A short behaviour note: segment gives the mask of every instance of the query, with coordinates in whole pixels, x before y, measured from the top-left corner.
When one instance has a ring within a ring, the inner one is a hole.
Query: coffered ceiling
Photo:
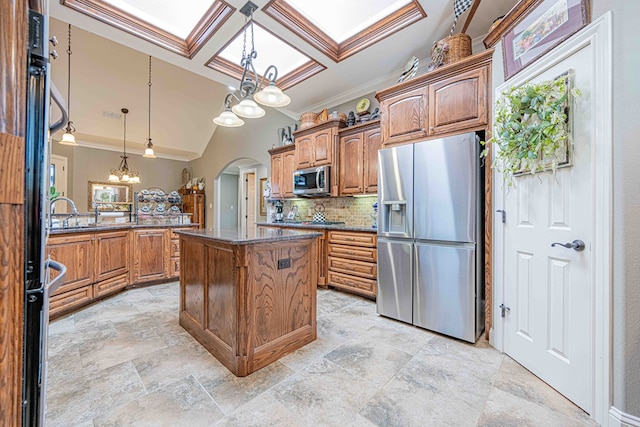
[[[50,4],[52,31],[62,41],[57,50],[61,56],[52,66],[55,84],[62,93],[66,93],[66,23],[72,24],[74,46],[72,60],[72,118],[82,141],[97,147],[119,150],[122,145],[122,124],[117,112],[123,107],[129,108],[128,133],[133,151],[141,149],[147,135],[146,65],[150,54],[153,58],[154,70],[152,113],[152,138],[158,153],[165,158],[190,159],[200,156],[217,127],[210,121],[222,110],[224,97],[237,85],[241,68],[236,62],[241,53],[242,30],[246,24],[246,17],[238,11],[247,0],[190,0],[186,2],[166,0],[53,0]],[[279,111],[295,120],[304,112],[338,105],[395,83],[409,57],[416,55],[420,60],[419,74],[426,72],[432,43],[446,36],[453,20],[453,0],[324,0],[320,2],[305,0],[252,0],[259,7],[254,13],[258,73],[272,63],[282,70],[277,81],[293,101]],[[479,6],[466,32],[474,39],[474,53],[481,49],[481,41],[493,19],[506,13],[518,0],[477,0]],[[276,39],[284,46],[271,53],[265,40],[268,36]],[[459,20],[457,30],[462,30],[468,11]],[[286,47],[292,54],[283,53]]]

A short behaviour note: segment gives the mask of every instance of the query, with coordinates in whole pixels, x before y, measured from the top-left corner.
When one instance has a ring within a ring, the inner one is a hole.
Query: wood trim
[[[202,47],[221,27],[236,9],[222,0],[217,0],[201,19],[186,39],[178,37],[122,10],[98,0],[60,0],[61,4],[86,15],[171,51],[185,57],[192,59]]]
[[[328,128],[337,127],[338,129],[346,126],[346,123],[340,119],[330,119],[328,120],[316,125],[308,127],[309,128],[300,129],[293,133],[294,137],[297,139],[300,137],[307,135],[312,134],[318,131],[324,130]]]
[[[362,132],[380,127],[380,119],[370,121],[366,122],[357,124],[352,126],[339,129],[338,133],[340,137],[356,133]]]
[[[543,0],[520,0],[504,17],[499,24],[494,27],[492,31],[488,33],[483,42],[486,48],[490,48],[494,46],[509,29],[521,15]]]
[[[23,137],[16,136],[4,133],[0,133],[0,158],[2,161],[0,168],[0,203],[19,204],[24,204],[24,169],[25,141]]]
[[[481,1],[482,0],[475,0],[468,15],[464,25],[461,31],[461,33],[465,34],[474,16]]]
[[[263,12],[284,26],[334,61],[339,62],[345,59],[417,21],[427,16],[417,0],[413,0],[412,2],[366,29],[339,44],[306,18],[284,0],[271,0],[262,8]]]
[[[492,61],[493,49],[490,49],[481,53],[467,57],[461,60],[436,69],[432,71],[395,85],[377,92],[375,96],[379,101],[402,94],[435,82],[450,76],[459,74],[472,69],[476,69],[484,65],[490,65]]]
[[[24,180],[24,140],[26,124],[27,60],[27,6],[30,2],[36,10],[43,10],[40,1],[0,1],[0,273],[0,426],[22,425],[23,322],[24,316],[24,210],[23,202]]]
[[[22,391],[22,373],[24,293],[23,288],[24,279],[23,272],[23,205],[14,205],[0,204],[0,409],[0,425],[20,425],[22,411],[21,401]]]
[[[295,149],[295,144],[290,144],[273,148],[268,150],[269,154],[272,155],[281,153],[293,150]]]
[[[326,67],[315,60],[286,40],[280,37],[265,27],[253,20],[254,25],[278,39],[309,59],[306,63],[288,73],[281,76],[275,83],[283,91],[301,82],[326,69]],[[221,52],[225,50],[245,29],[245,24],[236,34],[229,39],[204,65],[209,68],[222,73],[239,80],[241,79],[243,73],[243,69],[240,65],[220,56]],[[258,74],[259,81],[265,77]]]

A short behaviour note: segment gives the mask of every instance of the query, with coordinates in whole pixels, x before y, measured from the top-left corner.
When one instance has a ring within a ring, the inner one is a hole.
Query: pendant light
[[[275,84],[278,74],[277,69],[273,64],[266,68],[262,80],[260,80],[252,62],[257,56],[254,45],[254,39],[253,12],[259,7],[249,0],[239,11],[246,16],[243,37],[243,47],[241,64],[243,72],[240,83],[240,98],[232,93],[227,95],[224,102],[225,111],[213,120],[217,125],[228,127],[236,127],[244,125],[244,121],[238,117],[251,118],[259,118],[265,115],[265,110],[257,104],[273,107],[283,107],[290,103],[290,98],[279,89]],[[250,30],[250,52],[247,54],[247,34]],[[231,107],[234,98],[239,103]],[[263,85],[268,78],[268,86]]]
[[[71,69],[71,56],[72,52],[71,47],[71,26],[69,23],[68,28],[68,47],[67,51],[68,57],[68,74],[67,97],[67,111],[69,119],[62,138],[59,142],[61,145],[76,146],[78,145],[73,134],[76,130],[71,119],[70,101]]]
[[[144,152],[143,157],[148,158],[157,158],[154,152],[153,147],[152,141],[150,133],[151,123],[151,88],[152,84],[151,79],[151,62],[152,58],[149,55],[149,69],[148,92],[148,137],[146,147]]]
[[[124,116],[124,133],[123,154],[121,157],[121,161],[117,169],[111,169],[110,174],[108,180],[111,182],[140,183],[140,180],[138,172],[129,169],[128,160],[127,162],[128,157],[126,151],[126,118],[129,111],[127,108],[122,108],[121,111]]]

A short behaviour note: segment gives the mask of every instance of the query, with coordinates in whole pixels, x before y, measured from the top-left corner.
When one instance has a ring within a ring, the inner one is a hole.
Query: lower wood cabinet
[[[172,228],[147,228],[131,229],[128,228],[114,231],[91,230],[86,232],[50,235],[46,250],[49,257],[67,266],[67,272],[65,281],[50,298],[50,317],[56,317],[74,310],[95,300],[115,293],[130,285],[177,278],[180,273],[180,257],[179,238]],[[52,270],[50,274],[52,279],[57,273]]]
[[[165,229],[135,229],[133,232],[133,256],[132,283],[141,283],[151,281],[160,280],[169,277],[170,264],[169,241],[169,230]]]
[[[329,230],[327,240],[328,263],[327,284],[336,288],[372,298],[376,298],[377,286],[377,238],[376,234],[368,232],[347,231]]]

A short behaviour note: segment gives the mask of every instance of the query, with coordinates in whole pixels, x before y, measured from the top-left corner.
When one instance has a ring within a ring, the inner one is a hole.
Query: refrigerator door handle
[[[53,260],[49,258],[45,264],[45,271],[50,268],[60,273],[54,279],[46,285],[46,295],[49,296],[54,293],[65,280],[67,270],[66,266]]]
[[[52,134],[56,132],[64,127],[68,120],[68,113],[65,105],[61,99],[62,98],[60,94],[56,88],[51,83],[50,93],[52,99],[55,103],[60,109],[62,113],[62,117],[56,122],[50,125],[50,133]]]

